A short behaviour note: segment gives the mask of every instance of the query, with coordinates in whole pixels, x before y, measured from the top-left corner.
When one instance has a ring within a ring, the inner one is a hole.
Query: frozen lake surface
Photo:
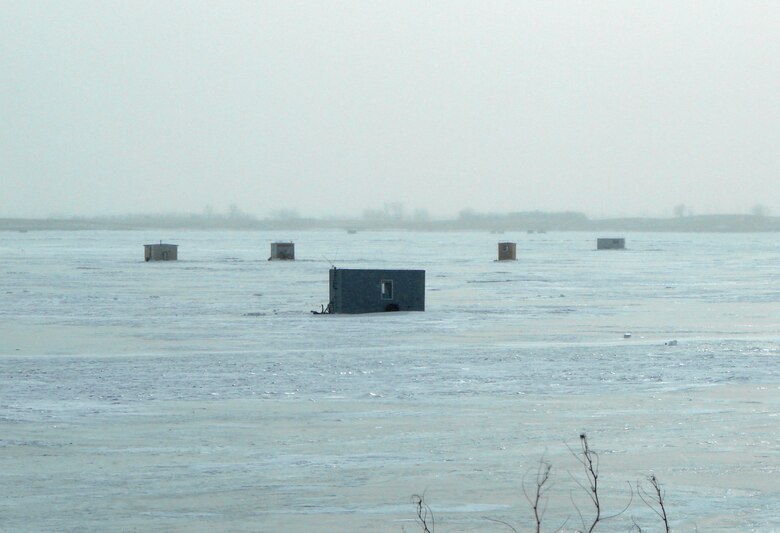
[[[532,512],[522,493],[523,478],[542,456],[554,465],[545,529],[581,527],[571,496],[589,516],[584,496],[572,478],[583,479],[566,445],[576,447],[582,430],[601,454],[601,479],[607,512],[619,512],[630,498],[629,487],[654,472],[666,490],[667,508],[674,531],[780,532],[780,237],[774,234],[625,234],[626,251],[595,251],[596,234],[338,232],[199,232],[169,231],[2,233],[0,278],[0,528],[5,531],[418,531],[410,496],[423,492],[436,517],[436,531],[511,531],[492,519],[508,522],[520,531],[531,531]],[[327,303],[330,263],[346,268],[413,268],[426,270],[426,313],[314,316],[309,312]],[[647,531],[659,530],[658,518],[635,497],[628,511],[597,531],[628,531],[634,519]],[[162,240],[180,244],[178,262],[144,263],[142,244]],[[269,242],[280,239],[296,241],[296,262],[268,262]],[[518,261],[495,263],[498,240],[518,242]]]

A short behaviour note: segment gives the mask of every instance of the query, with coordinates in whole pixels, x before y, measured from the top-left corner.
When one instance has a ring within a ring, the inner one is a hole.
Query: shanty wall
[[[498,245],[498,261],[509,260],[516,260],[516,243],[510,242],[499,242]]]
[[[178,245],[166,244],[153,244],[151,245],[144,245],[144,255],[145,261],[154,261],[177,260],[177,251]]]
[[[597,249],[625,249],[625,238],[597,238]]]
[[[271,253],[270,260],[295,260],[294,243],[271,243]]]
[[[425,311],[425,270],[403,270],[337,269],[330,269],[329,281],[330,285],[330,299],[331,313],[369,313],[395,310],[402,311]],[[392,295],[383,294],[383,286],[389,281],[392,285]]]

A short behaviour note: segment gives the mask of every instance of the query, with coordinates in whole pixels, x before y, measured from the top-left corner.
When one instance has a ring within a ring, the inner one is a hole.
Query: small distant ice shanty
[[[616,249],[625,249],[625,238],[597,238],[597,250]]]
[[[516,260],[516,243],[512,242],[498,242],[498,261],[512,260]]]
[[[271,244],[271,254],[268,260],[295,260],[294,242],[275,242]]]
[[[330,286],[329,291],[330,296],[328,309],[329,313],[345,313],[349,314],[400,311],[425,311],[425,270],[353,269],[345,269],[331,268],[329,275]]]
[[[178,245],[172,244],[166,244],[161,241],[157,244],[144,244],[144,257],[145,261],[170,261],[177,260],[177,251]]]

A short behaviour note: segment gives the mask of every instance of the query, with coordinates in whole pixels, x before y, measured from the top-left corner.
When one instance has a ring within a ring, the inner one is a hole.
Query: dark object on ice
[[[332,313],[345,313],[349,314],[400,311],[425,311],[425,270],[401,270],[343,269],[331,268],[329,275],[329,289],[330,299],[327,309]]]
[[[498,242],[498,261],[512,260],[516,260],[516,243],[512,242]]]
[[[178,245],[172,244],[164,244],[161,240],[159,244],[144,244],[144,257],[145,261],[162,261],[177,260],[177,251]]]
[[[321,305],[321,309],[320,311],[312,310],[311,313],[315,315],[326,314],[332,314],[331,306],[330,302],[327,307]]]
[[[292,242],[275,242],[271,244],[271,254],[268,260],[295,260],[294,243]]]
[[[597,250],[610,249],[625,249],[625,238],[597,238]]]

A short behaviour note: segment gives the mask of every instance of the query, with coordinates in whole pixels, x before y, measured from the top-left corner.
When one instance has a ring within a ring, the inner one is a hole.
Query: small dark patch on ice
[[[576,311],[575,309],[566,307],[567,308],[556,308],[550,311],[554,314],[565,314],[572,313]]]

